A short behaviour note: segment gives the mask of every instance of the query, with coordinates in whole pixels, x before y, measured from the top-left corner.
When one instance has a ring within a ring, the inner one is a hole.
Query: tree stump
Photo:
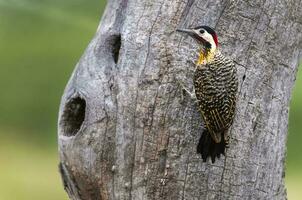
[[[286,199],[286,190],[284,185],[286,145],[289,103],[301,52],[302,5],[300,0],[282,1],[278,0],[268,1],[260,0],[240,1],[220,0],[216,1],[202,0],[109,0],[104,14],[95,36],[77,65],[68,83],[60,105],[58,134],[60,158],[60,170],[66,191],[72,200],[130,200],[167,199],[171,200],[226,199],[236,200],[249,199]],[[196,151],[198,140],[203,130],[203,123],[196,104],[183,90],[179,82],[191,89],[194,70],[194,62],[198,48],[193,40],[175,32],[176,28],[194,27],[198,25],[208,25],[213,27],[218,34],[221,51],[235,60],[239,74],[240,86],[235,120],[230,130],[231,142],[226,154],[213,164],[209,161],[204,163]]]

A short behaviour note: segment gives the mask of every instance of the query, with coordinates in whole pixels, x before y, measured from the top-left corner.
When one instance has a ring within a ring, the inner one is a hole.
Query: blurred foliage
[[[56,141],[56,128],[58,107],[64,88],[73,69],[95,32],[106,0],[63,0],[0,0],[0,89],[1,93],[0,106],[0,199],[6,200],[67,199],[67,196],[63,190],[57,168],[58,163]],[[302,109],[301,105],[302,97],[302,72],[299,73],[291,105],[289,131],[287,169],[287,183],[289,190],[289,199],[298,199],[302,194],[298,187],[301,183],[302,175],[301,169],[302,165],[302,158],[300,154],[302,147],[299,143],[302,139],[302,134],[298,134],[302,128]]]
[[[10,134],[9,137],[4,137],[0,134],[0,153],[1,151],[0,160],[0,200],[67,200],[67,194],[64,192],[57,168],[58,159],[55,149],[50,149],[41,144],[37,143],[30,135],[26,135],[22,132],[17,130],[5,130],[1,129],[2,133]],[[22,135],[16,135],[18,134],[24,134]]]
[[[302,140],[302,134],[300,133],[302,129],[302,120],[301,122],[302,116],[302,64],[300,61],[299,69],[296,80],[294,89],[293,90],[291,103],[290,105],[288,134],[287,149],[286,172],[286,183],[288,195],[288,200],[297,200],[301,199],[302,193],[301,189],[302,183],[302,156],[301,154],[302,150],[302,146],[300,143]]]
[[[300,133],[302,129],[302,120],[301,122],[302,116],[302,63],[300,63],[299,69],[298,71],[296,80],[291,99],[290,111],[288,135],[287,150],[287,166],[288,172],[299,170],[301,171],[301,176],[302,174],[302,155],[299,154],[302,152],[302,146],[300,143],[302,140],[302,134]],[[301,178],[301,182],[302,184],[302,180]]]
[[[58,172],[58,160],[56,142],[57,138],[56,134],[57,114],[61,96],[72,70],[95,33],[105,4],[105,0],[63,0],[0,0],[0,89],[1,93],[0,106],[0,193],[0,200],[35,200],[39,199],[48,200],[55,200],[67,199]]]
[[[56,127],[58,107],[63,90],[68,79],[76,63],[94,34],[96,30],[101,14],[101,10],[104,6],[104,1],[95,0],[87,2],[83,0],[66,0],[62,1],[56,0],[0,0],[0,53],[1,57],[0,62],[0,88],[1,94],[0,113],[0,126],[14,127],[28,131],[40,135],[41,131],[45,133],[42,138],[49,144],[49,139],[55,144],[54,134],[56,131]]]

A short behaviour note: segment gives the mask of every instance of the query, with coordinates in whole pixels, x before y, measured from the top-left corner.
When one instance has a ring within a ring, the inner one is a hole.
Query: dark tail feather
[[[199,140],[199,142],[197,148],[197,153],[200,153],[204,162],[206,162],[207,158],[210,157],[211,157],[212,163],[214,163],[216,158],[220,158],[220,155],[225,153],[226,144],[223,138],[223,134],[222,137],[222,139],[220,143],[215,143],[213,139],[211,138],[210,134],[207,129],[202,133],[202,134]]]

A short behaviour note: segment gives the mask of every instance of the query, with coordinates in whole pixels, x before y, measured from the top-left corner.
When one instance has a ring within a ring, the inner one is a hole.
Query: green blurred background
[[[35,200],[39,199],[48,200],[67,200],[67,196],[63,190],[57,167],[58,162],[56,139],[56,129],[58,105],[66,83],[73,69],[95,32],[105,5],[105,0],[63,0],[0,0],[0,89],[1,93],[0,104],[0,200]],[[302,98],[302,72],[298,76],[291,105],[288,147],[286,182],[290,200],[299,199],[302,195],[302,155],[301,157],[302,147],[299,143],[302,139],[302,134],[298,134],[302,127],[302,108],[301,104]]]

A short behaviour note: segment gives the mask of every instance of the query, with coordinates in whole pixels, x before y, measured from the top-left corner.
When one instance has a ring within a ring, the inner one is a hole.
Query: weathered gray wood
[[[58,133],[61,164],[60,168],[65,188],[71,199],[93,200],[122,199],[185,199],[189,200],[200,199],[286,199],[286,192],[284,184],[284,168],[290,94],[294,83],[298,60],[301,55],[302,5],[300,0],[283,1],[279,0],[266,1],[262,0],[237,1],[181,0],[110,0],[108,4],[97,32],[75,69],[65,91],[60,108]],[[192,88],[193,62],[198,48],[192,39],[173,32],[177,28],[191,27],[198,25],[210,25],[218,31],[221,51],[235,59],[240,76],[240,91],[235,121],[231,129],[231,144],[225,156],[214,163],[202,163],[200,156],[196,154],[196,146],[203,127],[201,118],[194,102],[182,89],[179,82],[184,83],[188,88]]]

